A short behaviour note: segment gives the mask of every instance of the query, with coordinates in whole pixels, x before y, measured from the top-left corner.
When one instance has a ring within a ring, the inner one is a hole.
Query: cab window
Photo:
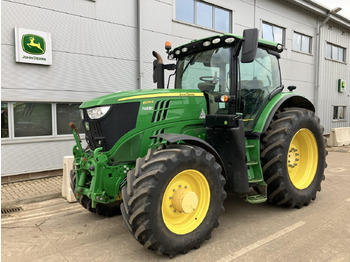
[[[240,93],[243,112],[243,117],[245,124],[246,130],[249,130],[253,128],[254,121],[264,107],[268,100],[269,95],[277,88],[281,86],[281,80],[277,57],[269,54],[266,50],[258,49],[255,60],[251,63],[240,63]]]

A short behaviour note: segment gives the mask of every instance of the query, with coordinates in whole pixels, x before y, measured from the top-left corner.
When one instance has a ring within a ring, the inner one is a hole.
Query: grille
[[[14,207],[10,208],[1,208],[1,214],[8,214],[10,213],[22,211],[24,209],[21,207]]]
[[[163,140],[162,138],[155,137],[153,140],[153,144],[161,143]],[[163,134],[164,134],[165,130],[164,127],[163,129],[157,130],[154,134],[154,135]]]
[[[158,101],[156,102],[152,118],[151,123],[152,121],[152,123],[161,121],[166,119],[168,111],[170,104],[170,100],[165,100],[161,101]]]
[[[136,123],[140,104],[139,102],[134,102],[132,103],[128,103],[111,105],[111,107],[107,114],[100,119],[94,120],[89,119],[86,110],[84,110],[84,118],[89,126],[89,130],[86,129],[85,123],[83,123],[83,128],[84,126],[86,136],[86,140],[92,150],[93,150],[99,147],[103,147],[103,151],[107,151],[111,149],[115,144],[122,136],[136,127]]]

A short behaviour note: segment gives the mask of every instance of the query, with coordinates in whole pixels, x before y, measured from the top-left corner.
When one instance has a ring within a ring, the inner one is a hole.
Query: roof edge
[[[337,14],[332,14],[331,11],[333,9],[329,9],[329,8],[322,5],[311,0],[281,0],[279,1],[287,2],[293,4],[322,17],[325,18],[329,15],[330,15],[330,21],[337,23],[337,24],[347,28],[348,29],[350,29],[350,20],[347,18],[341,15]]]

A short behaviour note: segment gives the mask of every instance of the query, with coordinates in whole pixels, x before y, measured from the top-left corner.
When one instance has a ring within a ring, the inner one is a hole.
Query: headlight
[[[83,110],[80,110],[81,118],[83,121],[84,119],[84,114]]]
[[[110,107],[111,106],[104,106],[102,107],[96,107],[88,109],[87,110],[88,115],[90,119],[98,119],[102,117],[109,111]]]

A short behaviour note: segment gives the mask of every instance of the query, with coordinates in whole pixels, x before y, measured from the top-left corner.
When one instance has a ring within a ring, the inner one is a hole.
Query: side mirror
[[[244,63],[249,63],[253,62],[256,56],[258,43],[258,31],[257,27],[252,29],[247,29],[243,31],[243,35],[244,41],[242,47],[242,51],[241,62]]]

